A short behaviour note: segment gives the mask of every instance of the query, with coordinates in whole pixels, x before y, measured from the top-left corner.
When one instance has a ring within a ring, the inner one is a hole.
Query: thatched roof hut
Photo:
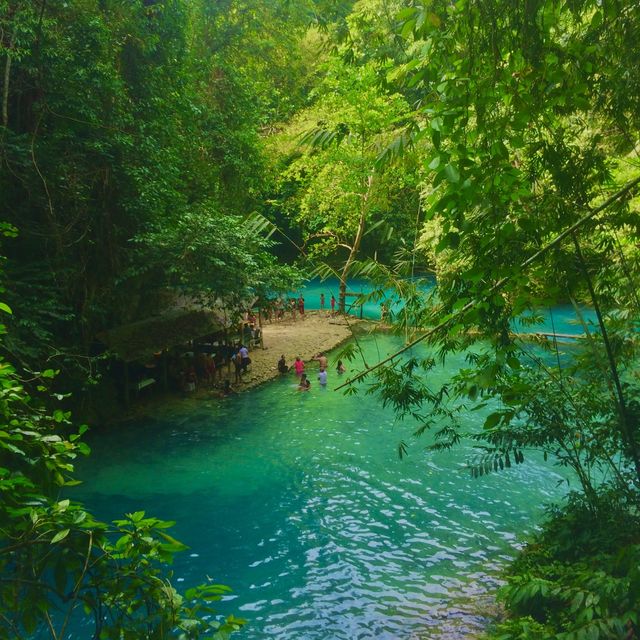
[[[173,310],[150,318],[118,327],[100,334],[98,338],[114,355],[125,362],[142,361],[150,359],[153,355],[191,341],[201,339],[207,336],[224,332],[228,326],[224,320],[214,312],[203,310]]]

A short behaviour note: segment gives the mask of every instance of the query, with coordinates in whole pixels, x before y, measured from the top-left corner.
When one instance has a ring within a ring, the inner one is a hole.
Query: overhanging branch
[[[471,301],[442,321],[402,348],[373,366],[359,373],[338,386],[335,390],[351,385],[397,357],[450,324],[478,304],[486,301],[510,281],[511,276],[505,276],[494,284],[485,295],[478,300]],[[596,208],[590,211],[531,256],[520,264],[520,271],[524,270],[578,229],[584,224],[592,219],[634,188],[640,183],[640,175],[611,196]]]

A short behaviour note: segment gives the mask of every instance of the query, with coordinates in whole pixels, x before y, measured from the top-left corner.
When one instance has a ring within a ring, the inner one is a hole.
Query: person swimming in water
[[[337,364],[337,368],[336,370],[338,375],[345,373],[346,369],[343,364],[342,360],[339,360]]]
[[[308,379],[306,374],[302,373],[301,376],[300,382],[298,386],[298,391],[309,391],[311,386],[311,384],[309,380]]]

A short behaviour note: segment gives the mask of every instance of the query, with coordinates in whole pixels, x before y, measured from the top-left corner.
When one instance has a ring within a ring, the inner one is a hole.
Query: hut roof
[[[97,335],[101,342],[121,359],[127,362],[149,359],[154,353],[183,344],[191,340],[224,331],[226,324],[223,319],[211,311],[199,310],[172,310],[156,316],[109,330]]]

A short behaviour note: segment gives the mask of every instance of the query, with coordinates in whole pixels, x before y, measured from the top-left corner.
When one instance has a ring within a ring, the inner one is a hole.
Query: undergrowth
[[[507,610],[508,620],[496,625],[489,635],[492,640],[606,640],[613,639],[640,640],[640,510],[632,498],[621,499],[614,491],[605,491],[600,494],[596,505],[588,505],[580,494],[572,494],[563,508],[551,508],[542,530],[521,552],[508,570],[507,583],[501,590],[500,597]]]

